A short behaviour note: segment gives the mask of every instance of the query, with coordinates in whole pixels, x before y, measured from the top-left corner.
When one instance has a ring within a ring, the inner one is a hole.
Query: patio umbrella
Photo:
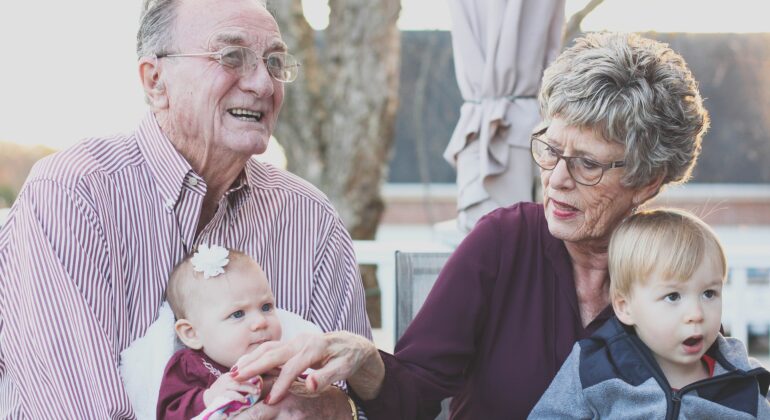
[[[459,120],[444,154],[444,158],[457,169],[458,200],[458,226],[469,231],[480,217],[495,208],[532,199],[534,171],[529,151],[529,140],[532,130],[539,121],[539,110],[536,98],[544,69],[559,53],[564,14],[564,0],[448,0],[452,21],[452,43],[457,81],[464,101]]]

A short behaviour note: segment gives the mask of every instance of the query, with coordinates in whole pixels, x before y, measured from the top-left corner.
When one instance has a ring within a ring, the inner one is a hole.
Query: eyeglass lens
[[[537,165],[546,170],[551,170],[555,168],[560,158],[566,161],[568,170],[571,176],[579,183],[589,185],[596,185],[602,177],[604,169],[598,163],[582,157],[567,157],[560,154],[552,147],[541,140],[532,138],[532,155]]]
[[[255,69],[260,59],[254,51],[243,47],[232,46],[224,48],[221,52],[220,64],[236,69],[242,76]],[[294,57],[289,54],[281,52],[273,52],[264,57],[264,61],[268,71],[274,79],[284,82],[290,82],[296,79],[299,65]]]

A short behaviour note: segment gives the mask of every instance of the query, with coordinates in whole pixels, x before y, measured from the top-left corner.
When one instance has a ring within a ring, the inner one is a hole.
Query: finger
[[[237,370],[231,376],[240,381],[244,381],[254,376],[262,374],[280,367],[296,353],[291,345],[271,345],[271,348],[261,352],[263,346],[266,346],[270,343],[262,343],[256,350],[241,357],[236,364]]]
[[[277,378],[277,374],[276,376],[267,376],[263,377],[263,383],[262,381],[263,391],[263,395],[268,395],[270,392],[274,383]]]
[[[244,377],[249,377],[267,372],[275,369],[279,367],[283,370],[287,362],[292,359],[296,359],[298,355],[302,355],[314,353],[318,353],[318,351],[313,352],[312,349],[325,349],[325,342],[322,334],[301,334],[293,339],[282,343],[273,342],[263,343],[254,351],[244,356],[236,363],[237,371],[235,376],[238,380],[242,381]],[[302,370],[310,366],[313,362],[309,362]],[[280,372],[279,376],[285,375]],[[268,349],[263,351],[263,347]]]
[[[276,378],[269,392],[266,397],[265,402],[268,404],[275,404],[281,401],[287,394],[289,388],[296,378],[298,374],[293,372],[292,370],[282,370],[281,374]]]
[[[257,395],[259,395],[261,391],[261,387],[248,383],[240,383],[228,388],[228,390],[237,392],[242,393]]]
[[[325,390],[334,383],[339,381],[343,381],[349,376],[351,369],[347,360],[343,359],[331,359],[326,365],[309,373],[306,382],[306,386],[309,391],[317,393],[323,392]]]
[[[221,395],[224,397],[228,400],[238,401],[239,402],[244,403],[248,402],[245,396],[238,392],[233,390],[227,390]]]
[[[271,404],[279,402],[287,393],[289,388],[296,378],[298,377],[312,365],[319,363],[324,359],[323,354],[325,347],[322,343],[315,343],[304,348],[302,353],[296,355],[287,361],[284,365],[269,394],[268,403]]]
[[[271,351],[277,348],[285,346],[287,344],[286,342],[272,341],[267,342],[263,343],[255,349],[243,355],[236,361],[236,365],[249,363],[262,357],[266,353]]]

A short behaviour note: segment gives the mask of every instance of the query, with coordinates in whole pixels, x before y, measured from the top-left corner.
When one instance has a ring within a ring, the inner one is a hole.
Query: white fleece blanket
[[[182,348],[181,344],[176,338],[174,327],[174,317],[169,305],[164,302],[159,311],[158,318],[149,328],[144,336],[136,340],[121,353],[120,372],[128,396],[138,420],[150,420],[155,419],[157,400],[164,370],[167,363],[176,350]],[[282,328],[282,340],[290,339],[300,332],[321,332],[319,327],[291,312],[278,309],[277,314],[280,320]]]

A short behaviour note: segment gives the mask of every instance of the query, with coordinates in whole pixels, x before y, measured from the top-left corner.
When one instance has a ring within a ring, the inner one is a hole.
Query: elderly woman
[[[285,395],[289,381],[310,366],[320,369],[309,376],[306,385],[312,392],[345,378],[370,418],[403,419],[435,417],[442,399],[452,395],[451,412],[454,419],[525,418],[557,372],[576,341],[589,336],[611,316],[607,254],[609,238],[619,222],[657,194],[663,185],[685,181],[693,168],[709,121],[695,82],[682,57],[663,44],[636,35],[603,33],[589,35],[567,50],[545,71],[540,97],[544,125],[531,139],[532,157],[541,169],[544,204],[522,203],[494,211],[482,219],[449,259],[424,305],[396,347],[394,356],[377,350],[367,339],[340,332],[304,337],[282,345],[264,346],[240,360],[238,377],[245,378],[283,364],[283,369],[270,394],[271,403]]]

